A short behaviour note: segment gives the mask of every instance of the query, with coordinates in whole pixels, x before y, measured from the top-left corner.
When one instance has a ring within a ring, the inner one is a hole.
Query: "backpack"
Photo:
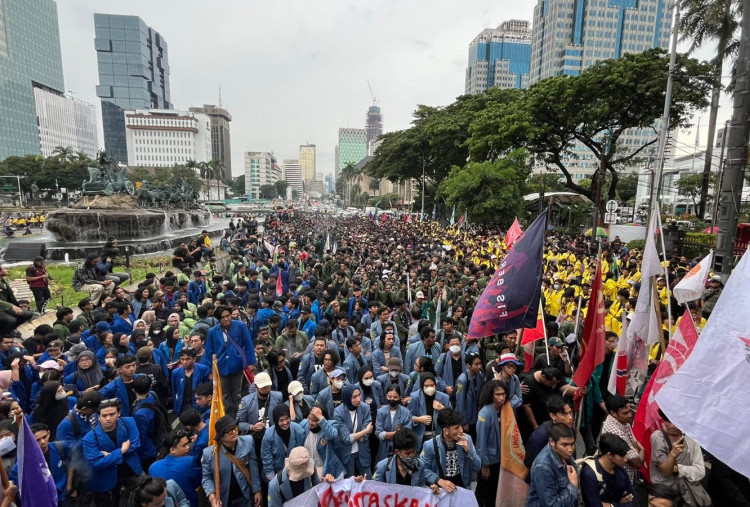
[[[65,418],[70,421],[75,439],[79,438],[82,432],[80,424],[78,420],[72,413],[68,413]]]
[[[153,430],[149,435],[159,450],[164,444],[165,438],[169,433],[171,428],[165,411],[161,406],[146,402],[137,405],[137,409],[145,408],[153,411],[155,416],[154,420],[155,424]]]

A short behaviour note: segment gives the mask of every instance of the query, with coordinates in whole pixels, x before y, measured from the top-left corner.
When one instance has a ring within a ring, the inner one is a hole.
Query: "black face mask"
[[[418,468],[417,463],[417,457],[404,457],[399,455],[398,457],[404,467],[411,473],[415,472]]]
[[[399,405],[400,404],[400,400],[396,400],[390,399],[386,401],[388,402],[388,403],[391,407],[395,407]]]

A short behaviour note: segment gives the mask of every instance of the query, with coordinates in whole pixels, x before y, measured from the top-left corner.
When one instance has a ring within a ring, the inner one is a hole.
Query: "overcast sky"
[[[168,44],[172,101],[176,109],[218,102],[220,84],[222,104],[231,114],[232,167],[234,175],[244,174],[244,151],[274,151],[278,159],[298,157],[298,145],[310,142],[317,145],[317,172],[332,173],[338,127],[364,127],[366,109],[373,103],[367,83],[369,78],[383,113],[385,132],[408,127],[416,104],[447,105],[463,92],[469,42],[485,27],[494,27],[508,19],[531,19],[535,1],[443,0],[212,0],[57,0],[66,88],[99,108],[100,102],[94,91],[98,80],[93,17],[94,12],[139,16],[162,35]],[[679,137],[692,144],[690,133]]]

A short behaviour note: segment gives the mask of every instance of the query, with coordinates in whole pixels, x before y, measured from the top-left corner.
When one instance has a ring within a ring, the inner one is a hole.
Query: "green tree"
[[[680,22],[680,34],[683,41],[687,40],[691,42],[690,52],[695,51],[708,41],[716,41],[716,55],[711,61],[712,68],[710,75],[712,80],[711,101],[709,112],[708,136],[706,148],[704,167],[701,180],[701,189],[698,214],[700,218],[705,217],[713,158],[714,139],[721,89],[721,79],[725,60],[738,52],[739,42],[736,36],[742,16],[742,2],[735,0],[682,0],[683,13]]]
[[[126,174],[128,178],[134,185],[139,182],[147,181],[150,183],[154,183],[153,174],[143,167],[136,167],[128,170]]]
[[[675,184],[679,194],[690,197],[696,209],[699,209],[699,205],[702,194],[703,173],[698,173],[694,174],[681,175]],[[719,176],[718,173],[711,173],[709,181],[711,185],[717,185]],[[711,202],[712,196],[708,195],[706,199]],[[702,215],[698,214],[700,219]]]
[[[230,189],[234,196],[246,196],[245,183],[245,179],[244,175],[242,176],[234,177],[229,184]]]
[[[273,184],[267,184],[259,186],[260,199],[274,199],[278,197],[277,186]]]
[[[499,224],[506,227],[510,225],[515,217],[522,214],[524,206],[525,181],[530,173],[528,162],[528,154],[523,150],[515,150],[506,157],[484,162],[472,162],[463,167],[454,166],[449,175],[439,186],[438,196],[443,198],[449,207],[456,206],[457,211],[467,210],[469,219],[473,222]]]
[[[480,113],[470,128],[471,136],[468,143],[472,160],[494,160],[519,147],[524,147],[533,155],[562,173],[567,188],[584,195],[593,201],[598,189],[603,187],[605,174],[612,176],[606,194],[608,199],[615,199],[619,176],[618,169],[636,161],[646,148],[657,143],[657,132],[640,146],[625,148],[620,138],[629,128],[653,129],[654,122],[662,116],[668,68],[668,57],[663,49],[653,49],[637,54],[628,54],[618,59],[601,61],[575,77],[559,76],[546,79],[521,92],[519,99],[508,104],[490,105]],[[710,65],[679,55],[676,67],[669,130],[687,125],[694,111],[705,107],[712,82],[709,75]],[[576,157],[572,149],[579,142],[592,155],[596,168],[592,175],[593,186],[589,191],[575,182],[567,165],[568,157]],[[604,202],[599,201],[599,212],[604,214]]]
[[[541,174],[532,174],[526,182],[526,189],[527,193],[539,193],[543,188],[545,193],[552,192],[565,191],[565,186],[561,183],[559,174],[546,172]]]

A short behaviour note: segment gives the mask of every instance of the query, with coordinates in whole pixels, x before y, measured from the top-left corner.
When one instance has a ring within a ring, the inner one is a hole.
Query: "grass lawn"
[[[56,265],[52,264],[47,266],[47,271],[54,278],[50,282],[50,291],[53,299],[48,303],[47,308],[52,309],[62,306],[75,307],[81,299],[88,296],[85,292],[76,292],[72,286],[72,278],[77,265]],[[165,255],[137,259],[131,258],[131,268],[127,269],[123,266],[115,266],[114,271],[119,272],[129,272],[132,279],[129,283],[136,283],[145,279],[145,275],[150,272],[158,274],[171,266],[171,255]],[[9,279],[25,279],[25,267],[9,268]],[[33,298],[31,298],[31,307],[35,308]]]

